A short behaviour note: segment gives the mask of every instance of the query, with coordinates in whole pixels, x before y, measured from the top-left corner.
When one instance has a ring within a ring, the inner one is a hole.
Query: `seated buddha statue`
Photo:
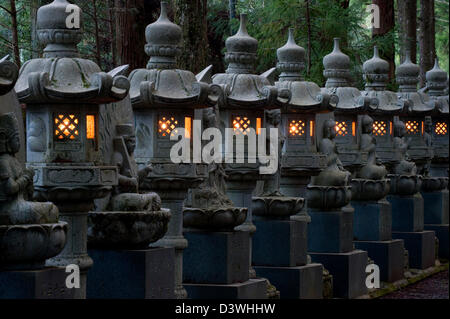
[[[416,175],[417,171],[417,168],[414,162],[412,162],[408,154],[408,150],[409,146],[407,141],[405,141],[406,129],[405,124],[401,121],[397,121],[394,126],[394,133],[393,146],[396,153],[396,160],[393,169],[393,173],[399,175]]]
[[[34,171],[23,167],[23,166],[15,156],[20,150],[19,128],[17,120],[13,113],[9,113],[4,115],[0,116],[0,225],[46,224],[58,222],[59,212],[57,207],[51,203],[33,202],[26,200],[32,196]]]
[[[119,183],[114,189],[109,208],[114,211],[156,211],[161,209],[161,198],[155,193],[138,194],[140,180],[146,177],[152,169],[148,166],[141,170],[138,170],[137,165],[134,159],[134,152],[136,145],[136,140],[132,125],[116,125],[117,136],[114,140],[113,164],[119,168]]]
[[[368,160],[366,165],[359,170],[356,175],[357,178],[367,179],[374,180],[380,180],[385,178],[388,172],[384,166],[380,164],[377,158],[376,151],[376,140],[373,136],[373,125],[374,121],[370,116],[364,115],[362,119],[362,131],[361,140],[360,151],[368,153]]]
[[[312,185],[321,186],[347,186],[350,178],[350,173],[344,169],[343,165],[339,158],[336,145],[334,140],[336,136],[336,129],[335,131],[336,124],[334,120],[330,119],[324,122],[323,131],[323,137],[319,145],[319,152],[327,156],[327,167],[317,176],[312,178]]]

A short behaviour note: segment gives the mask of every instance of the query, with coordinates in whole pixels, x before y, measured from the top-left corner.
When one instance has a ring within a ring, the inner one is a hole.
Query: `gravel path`
[[[449,274],[448,270],[446,270],[426,279],[405,288],[393,293],[380,298],[381,299],[449,299]]]

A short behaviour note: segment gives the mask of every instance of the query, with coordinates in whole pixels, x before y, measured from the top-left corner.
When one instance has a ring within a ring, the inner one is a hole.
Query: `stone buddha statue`
[[[134,159],[134,152],[136,145],[136,139],[132,124],[121,124],[116,126],[116,137],[113,142],[114,142],[113,164],[119,168],[119,184],[115,188],[110,203],[110,208],[114,211],[157,211],[161,209],[161,198],[155,193],[138,194],[140,180],[141,181],[152,169],[148,166],[141,170],[138,170],[137,165]]]
[[[281,109],[276,109],[274,110],[265,110],[265,126],[267,134],[266,138],[267,140],[267,148],[271,147],[270,138],[270,129],[274,129],[278,130],[278,153],[277,155],[279,159],[278,162],[278,168],[275,174],[271,175],[268,179],[264,181],[263,194],[260,196],[283,196],[280,192],[281,165],[282,151],[286,139],[279,127],[281,123]],[[267,152],[267,154],[274,154],[274,152],[270,152],[270,149]]]
[[[417,168],[414,162],[411,161],[408,154],[408,150],[409,146],[407,141],[405,141],[406,129],[405,124],[401,121],[397,121],[394,125],[394,135],[393,146],[396,153],[396,161],[393,172],[398,175],[416,175],[417,171]]]
[[[312,178],[312,184],[318,186],[347,186],[349,182],[350,173],[344,169],[343,165],[338,156],[336,144],[334,140],[336,136],[335,128],[336,124],[334,120],[330,119],[325,121],[323,127],[323,137],[320,143],[319,147],[319,151],[327,156],[327,168],[322,171],[318,176]]]
[[[0,116],[0,225],[44,224],[58,223],[59,212],[56,206],[51,203],[44,203],[27,201],[32,197],[33,189],[33,180],[34,174],[33,170],[24,168],[15,156],[20,150],[19,128],[17,120],[13,112]]]
[[[380,164],[376,154],[376,140],[373,136],[373,125],[374,121],[369,115],[363,115],[361,122],[361,126],[362,130],[361,139],[360,151],[368,153],[368,160],[366,165],[364,166],[357,172],[356,177],[358,178],[374,180],[380,180],[385,178],[388,172],[384,166]]]

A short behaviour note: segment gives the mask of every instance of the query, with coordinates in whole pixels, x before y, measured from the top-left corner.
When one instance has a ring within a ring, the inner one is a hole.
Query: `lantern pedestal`
[[[151,249],[133,250],[109,250],[89,249],[89,254],[94,261],[94,265],[89,273],[87,295],[88,299],[174,299],[174,258],[175,252],[173,248],[149,248]]]
[[[365,270],[368,262],[368,252],[360,250],[354,250],[353,245],[353,221],[354,209],[349,205],[340,209],[328,210],[308,208],[308,213],[311,218],[311,222],[308,227],[308,250],[313,262],[322,264],[330,273],[333,277],[333,293],[334,297],[345,298],[354,298],[366,294],[367,288],[365,284],[366,274]]]
[[[225,299],[265,299],[267,290],[265,279],[249,279],[249,242],[250,233],[245,231],[217,231],[187,230],[184,234],[189,243],[189,248],[185,250],[183,258],[183,267],[184,285],[188,292],[190,298],[195,299],[214,298]]]
[[[409,268],[424,269],[434,266],[435,262],[435,233],[432,231],[424,231],[424,202],[420,193],[408,196],[394,195],[388,195],[388,200],[392,206],[392,235],[394,239],[404,239],[405,247],[409,254]]]
[[[289,217],[282,219],[270,219],[265,217],[255,216],[254,222],[258,230],[255,234],[253,240],[253,262],[257,276],[267,278],[280,292],[280,297],[290,299],[321,299],[323,294],[323,267],[319,264],[308,264],[307,249],[307,221],[290,220]]]
[[[352,206],[355,210],[354,219],[354,242],[355,248],[366,251],[370,257],[380,269],[380,280],[387,282],[394,282],[404,277],[404,244],[403,240],[392,240],[392,213],[390,204],[387,200],[383,199],[378,201],[352,201]]]
[[[38,270],[26,271],[4,271],[0,272],[0,299],[76,299],[77,288],[70,289],[66,287],[66,282],[67,276],[71,274],[65,272],[65,268],[61,267],[53,267]]]
[[[424,200],[424,216],[425,230],[434,231],[439,241],[439,258],[449,259],[449,191],[445,188],[444,190],[433,192],[423,192],[421,193]]]

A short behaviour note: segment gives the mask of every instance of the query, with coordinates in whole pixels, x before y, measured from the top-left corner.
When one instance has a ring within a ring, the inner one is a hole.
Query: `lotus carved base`
[[[363,179],[352,179],[351,183],[352,189],[352,200],[361,201],[377,201],[385,197],[389,194],[390,188],[390,180],[388,179],[377,180]]]
[[[267,197],[253,197],[252,206],[252,213],[256,216],[278,218],[287,218],[294,215],[300,213],[304,206],[305,201],[303,198],[282,196],[269,196]]]
[[[352,196],[351,186],[323,186],[307,185],[307,202],[308,208],[323,209],[334,209],[343,207],[349,204]]]
[[[186,228],[205,230],[227,230],[232,231],[237,226],[243,224],[246,219],[248,210],[247,208],[225,207],[226,208],[221,208],[210,210],[198,208],[184,208],[183,213],[183,226]]]

